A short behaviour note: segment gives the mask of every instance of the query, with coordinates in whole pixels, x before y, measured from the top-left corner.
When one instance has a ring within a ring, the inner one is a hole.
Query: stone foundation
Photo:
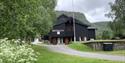
[[[104,45],[102,44],[106,43],[109,44],[107,43],[112,43],[113,47],[113,50],[125,50],[125,42],[91,42],[89,43],[83,43],[86,45],[90,47],[94,50],[100,51],[103,50]]]
[[[120,42],[118,43],[114,43],[114,48],[113,46],[114,50],[125,50],[125,41],[124,43]]]

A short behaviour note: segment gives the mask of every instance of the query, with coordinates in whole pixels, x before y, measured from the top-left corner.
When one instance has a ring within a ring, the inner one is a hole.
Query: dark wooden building
[[[72,41],[74,40],[74,24],[73,24],[75,21],[75,29],[76,41],[83,41],[93,39],[95,39],[95,28],[94,27],[90,27],[90,25],[85,24],[80,21],[76,19],[73,19],[73,17],[67,16],[63,14],[64,15],[62,15],[58,17],[56,22],[54,26],[53,25],[53,29],[49,32],[47,36],[45,36],[47,40],[48,37],[48,41],[49,40],[51,44],[68,44]]]

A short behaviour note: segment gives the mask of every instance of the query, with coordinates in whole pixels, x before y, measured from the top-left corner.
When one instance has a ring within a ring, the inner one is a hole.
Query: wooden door
[[[64,40],[64,41],[66,45],[69,44],[69,38],[67,36]]]
[[[57,38],[52,38],[51,43],[55,45],[57,44]]]

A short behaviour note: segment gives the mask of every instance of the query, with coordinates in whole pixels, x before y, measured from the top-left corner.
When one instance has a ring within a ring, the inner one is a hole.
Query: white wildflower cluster
[[[0,63],[35,63],[37,61],[36,57],[37,59],[37,54],[36,56],[35,51],[31,48],[30,47],[28,44],[24,44],[24,41],[16,40],[1,39],[0,40]]]

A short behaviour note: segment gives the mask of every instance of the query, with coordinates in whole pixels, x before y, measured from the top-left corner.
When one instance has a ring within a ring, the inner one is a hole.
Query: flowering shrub
[[[0,40],[0,63],[35,63],[37,59],[36,60],[37,56],[38,55],[36,55],[34,50],[32,49],[30,45],[26,44],[24,41],[16,40],[1,39]]]

